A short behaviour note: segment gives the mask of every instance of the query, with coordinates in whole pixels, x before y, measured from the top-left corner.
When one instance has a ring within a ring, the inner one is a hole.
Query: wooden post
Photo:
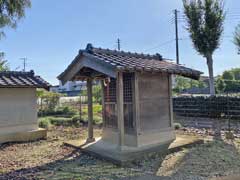
[[[169,91],[169,108],[170,122],[170,127],[173,127],[173,122],[174,124],[173,120],[174,122],[173,117],[173,106],[172,91],[172,76],[174,76],[170,74],[169,76],[168,74],[168,83],[169,87],[168,85]]]
[[[117,113],[118,125],[118,129],[119,135],[118,133],[119,138],[118,143],[119,149],[122,150],[122,148],[124,145],[124,108],[123,110],[124,106],[123,89],[123,76],[122,72],[118,72],[117,75]]]
[[[81,122],[82,119],[82,97],[80,93],[79,99],[80,97],[79,102],[79,118]]]
[[[139,84],[138,78],[139,80],[139,74],[136,72],[135,71],[134,78],[134,104],[133,102],[134,109],[135,113],[134,111],[135,117],[134,115],[135,119],[135,123],[136,133],[138,137],[141,133],[140,122],[140,108],[139,93],[139,87],[138,82]]]
[[[92,80],[93,79],[89,78],[87,80],[87,87],[88,103],[88,136],[87,143],[90,143],[95,141],[94,137],[93,136],[93,110],[92,95]]]
[[[103,127],[106,127],[105,114],[105,101],[104,88],[105,88],[104,85],[104,80],[101,80],[102,95],[102,115]]]

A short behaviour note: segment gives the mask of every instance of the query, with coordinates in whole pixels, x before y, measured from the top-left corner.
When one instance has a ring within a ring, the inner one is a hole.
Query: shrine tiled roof
[[[195,79],[199,79],[201,73],[200,71],[185,67],[185,66],[177,64],[164,58],[159,54],[152,55],[127,52],[107,49],[97,48],[94,47],[90,44],[88,44],[86,49],[82,50],[79,51],[79,54],[74,60],[68,67],[58,78],[60,78],[71,68],[72,68],[79,59],[78,57],[83,56],[91,58],[98,59],[97,60],[110,65],[114,67],[118,70],[125,71],[142,71],[155,73],[158,72],[165,72],[165,73],[181,75],[187,77],[189,77]]]

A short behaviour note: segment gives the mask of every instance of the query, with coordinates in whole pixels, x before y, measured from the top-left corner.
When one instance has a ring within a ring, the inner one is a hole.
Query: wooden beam
[[[83,53],[85,57],[84,58],[83,64],[85,68],[86,67],[87,67],[104,74],[113,78],[116,78],[116,67],[104,61],[100,60],[100,59],[95,57],[92,55],[87,53]]]
[[[94,81],[90,78],[88,78],[87,81],[87,87],[88,103],[88,136],[87,143],[90,143],[95,141],[93,133],[93,109],[92,94],[92,81]]]
[[[77,72],[78,72],[83,68],[82,59],[82,55],[78,55],[78,57],[77,55],[72,63],[73,64],[75,64],[71,66],[71,65],[66,69],[64,73],[59,76],[58,79],[61,80],[62,84],[64,84],[68,81],[73,79]]]
[[[68,81],[74,79],[74,77],[78,75],[78,72],[82,69],[86,67],[94,70],[111,77],[116,78],[116,67],[106,62],[102,61],[95,57],[87,53],[83,53],[83,54],[77,56],[72,63],[63,74],[58,77],[62,82],[64,84]],[[89,77],[88,75],[87,77]]]
[[[124,145],[124,108],[123,87],[123,74],[122,72],[118,72],[117,75],[117,111],[118,127],[118,134],[119,138],[118,143],[119,148],[121,151]]]

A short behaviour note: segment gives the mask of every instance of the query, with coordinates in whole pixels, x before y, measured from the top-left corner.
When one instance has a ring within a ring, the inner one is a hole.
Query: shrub
[[[51,124],[57,126],[72,126],[73,125],[72,122],[72,118],[68,118],[58,117],[50,117],[49,119]]]
[[[80,116],[78,115],[76,115],[72,117],[72,123],[75,124],[79,124],[80,120]]]
[[[87,115],[82,115],[82,117],[81,119],[79,115],[74,115],[76,116],[72,117],[72,122],[75,126],[79,126],[80,124],[80,123],[84,125],[87,125],[88,121]]]
[[[94,105],[93,108],[93,112],[96,113],[101,113],[102,111],[102,105],[96,104],[98,105]]]
[[[183,126],[179,123],[174,123],[174,129],[177,130],[181,129],[182,127]]]
[[[47,109],[39,111],[38,115],[40,116],[44,115],[45,116],[58,116],[71,117],[76,114],[77,114],[77,111],[71,107],[69,106],[60,106],[62,107],[58,107],[55,109]]]
[[[76,110],[69,106],[65,106],[61,107],[58,107],[55,112],[55,115],[63,115],[72,116],[76,114],[78,112]]]
[[[39,110],[38,112],[38,116],[42,117],[43,116],[51,116],[55,115],[55,111],[51,109],[46,109],[42,110]]]
[[[39,119],[39,120],[38,124],[40,128],[44,128],[48,129],[50,125],[49,119],[47,118],[43,118]]]
[[[103,124],[102,123],[102,117],[98,115],[94,115],[93,118],[94,124],[99,125]]]
[[[75,125],[79,125],[81,122],[83,125],[87,125],[88,121],[88,116],[86,115],[82,115],[82,116],[81,120],[79,115],[77,115],[72,118],[72,123]],[[94,115],[93,118],[93,124],[98,125],[102,124],[102,117],[98,115]]]
[[[40,105],[39,103],[40,109],[41,111],[45,111],[46,109],[50,109],[51,111],[55,111],[54,110],[59,103],[60,96],[61,98],[63,95],[58,93],[50,92],[47,91],[42,89],[37,89],[37,96],[39,99],[39,101]]]

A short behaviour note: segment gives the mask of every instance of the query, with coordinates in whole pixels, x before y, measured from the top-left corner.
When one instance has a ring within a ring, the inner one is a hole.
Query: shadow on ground
[[[192,179],[208,179],[214,177],[220,177],[240,173],[240,144],[238,141],[225,143],[223,140],[214,140],[206,143],[205,144],[199,145],[189,149],[184,149],[176,153],[168,155],[159,168],[156,172],[156,175],[163,176],[171,177],[171,179],[185,179],[183,180]]]
[[[59,160],[46,164],[42,166],[38,166],[33,168],[27,168],[0,174],[0,180],[12,179],[17,180],[40,179],[53,179],[57,180],[68,179],[79,179],[84,180],[101,179],[108,180],[112,179],[116,179],[129,176],[137,176],[143,173],[138,169],[131,168],[127,167],[120,167],[108,162],[101,159],[97,159],[91,156],[82,153],[77,150],[71,154]]]
[[[213,140],[204,144],[195,146],[191,148],[183,149],[177,152],[169,154],[165,156],[163,161],[161,161],[161,158],[156,156],[142,163],[144,167],[149,167],[155,163],[155,167],[155,171],[151,175],[129,178],[123,178],[123,180],[187,180],[239,180],[240,177],[235,174],[240,173],[240,140],[232,142],[225,142],[222,140]],[[229,177],[222,178],[222,177],[230,175]],[[158,164],[155,162],[160,162]],[[236,176],[230,176],[234,175]]]

